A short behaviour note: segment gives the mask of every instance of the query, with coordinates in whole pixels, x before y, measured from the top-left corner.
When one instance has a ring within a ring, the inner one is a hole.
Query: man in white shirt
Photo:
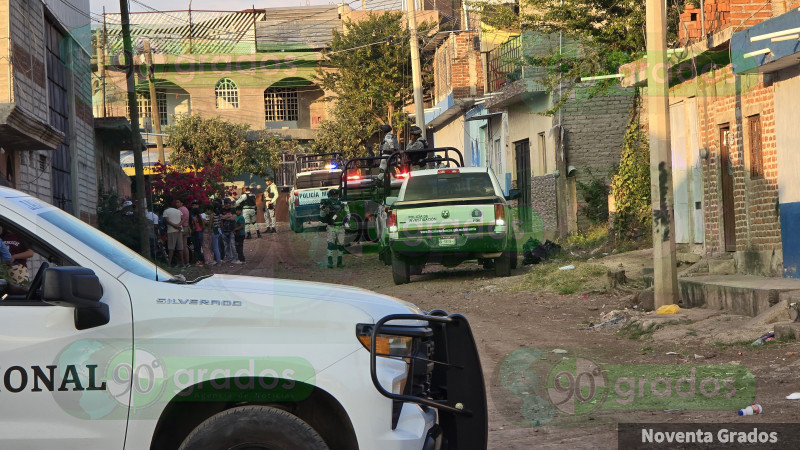
[[[174,207],[168,207],[163,213],[167,226],[167,244],[169,264],[171,264],[173,255],[175,250],[178,250],[178,258],[180,262],[180,267],[187,267],[184,257],[184,251],[183,253],[185,239],[183,238],[182,229],[182,215],[181,211]]]

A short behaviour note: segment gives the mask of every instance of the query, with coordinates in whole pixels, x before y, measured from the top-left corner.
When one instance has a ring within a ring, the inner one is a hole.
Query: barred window
[[[141,124],[143,118],[151,118],[152,114],[151,103],[149,92],[142,92],[137,95],[138,111]],[[158,112],[161,127],[162,126],[168,126],[168,117],[166,97],[166,93],[162,91],[156,91]],[[127,118],[130,118],[130,114],[128,110]]]
[[[239,107],[239,101],[238,88],[236,84],[233,80],[227,78],[223,78],[216,83],[215,88],[216,105],[217,109],[235,109]]]
[[[264,91],[265,113],[265,119],[267,122],[274,121],[297,121],[299,108],[298,101],[298,90],[295,88],[269,88]]]

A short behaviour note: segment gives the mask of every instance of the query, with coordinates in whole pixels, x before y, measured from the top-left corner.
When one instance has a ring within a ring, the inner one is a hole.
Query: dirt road
[[[343,269],[326,269],[324,233],[310,229],[300,235],[281,228],[279,233],[245,241],[247,263],[242,266],[226,265],[213,271],[220,272],[347,284],[372,290],[412,302],[425,310],[439,308],[468,317],[478,343],[489,399],[489,447],[506,449],[549,448],[617,448],[617,422],[688,423],[717,422],[750,423],[800,422],[800,400],[785,400],[785,396],[800,389],[800,382],[795,375],[800,365],[800,345],[793,342],[752,347],[747,343],[724,344],[702,337],[709,328],[735,325],[746,319],[719,312],[694,316],[685,311],[670,323],[648,330],[609,328],[587,329],[590,323],[598,323],[601,313],[632,305],[630,292],[555,294],[517,291],[529,269],[517,269],[510,278],[499,279],[477,265],[467,264],[454,269],[428,267],[408,285],[394,286],[389,268],[378,261],[376,255],[345,256]],[[614,254],[607,261],[610,268],[623,264],[632,274],[648,256],[642,252],[628,256]],[[761,416],[737,417],[737,409],[746,407],[753,398],[765,408]],[[736,396],[726,396],[725,377],[734,377]],[[693,403],[678,393],[691,387]],[[718,378],[717,383],[699,378],[709,373]],[[547,381],[560,374],[560,386]],[[675,385],[682,377],[689,377],[680,388]]]

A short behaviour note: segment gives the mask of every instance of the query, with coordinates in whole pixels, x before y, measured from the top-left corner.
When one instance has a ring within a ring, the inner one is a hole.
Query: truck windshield
[[[302,189],[324,187],[339,186],[341,175],[341,170],[332,170],[330,171],[318,171],[298,174],[296,181],[296,189]]]
[[[88,246],[122,268],[144,278],[155,280],[173,278],[170,274],[159,268],[153,263],[134,252],[121,243],[69,214],[57,209],[50,209],[39,214],[40,218],[52,224],[76,240]]]
[[[414,201],[480,197],[492,197],[496,196],[489,174],[484,172],[474,173],[455,173],[414,176],[408,179],[403,201]]]

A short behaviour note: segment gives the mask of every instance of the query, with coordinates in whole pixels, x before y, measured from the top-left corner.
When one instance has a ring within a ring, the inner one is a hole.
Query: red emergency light
[[[452,169],[442,169],[438,170],[437,174],[457,174],[459,173],[459,169],[454,169],[450,168]]]

